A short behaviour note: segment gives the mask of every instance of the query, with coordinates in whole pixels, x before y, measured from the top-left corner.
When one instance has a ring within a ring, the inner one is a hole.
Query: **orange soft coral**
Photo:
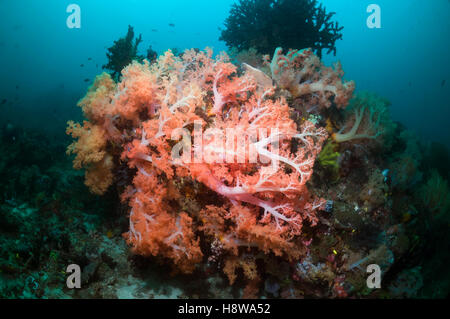
[[[74,142],[68,147],[67,152],[68,156],[73,153],[77,155],[74,160],[74,168],[78,169],[89,164],[98,162],[102,160],[106,154],[105,149],[107,141],[104,135],[104,131],[98,126],[94,125],[86,121],[85,120],[83,126],[70,120],[66,132],[76,139],[77,137],[78,141]]]
[[[86,121],[84,122],[83,126],[76,124],[72,121],[68,121],[67,133],[78,140],[70,145],[67,150],[67,154],[76,154],[73,163],[74,168],[79,169],[86,166],[85,183],[93,193],[100,195],[104,194],[113,181],[113,175],[112,170],[114,166],[113,159],[106,151],[107,140],[103,128]]]
[[[252,281],[258,279],[258,275],[256,261],[250,256],[247,255],[242,258],[238,258],[234,256],[228,257],[225,262],[224,268],[224,272],[228,278],[230,285],[233,285],[237,277],[236,270],[240,268],[243,270],[244,275],[248,280]]]
[[[109,187],[113,182],[113,175],[112,170],[114,165],[112,156],[108,154],[101,160],[90,166],[86,169],[85,178],[85,184],[94,194],[101,195],[105,193]]]
[[[108,188],[113,182],[113,176],[114,160],[112,155],[108,153],[107,147],[109,142],[121,140],[122,135],[114,124],[112,99],[117,86],[108,73],[103,73],[97,76],[93,84],[89,89],[85,97],[79,101],[78,105],[82,108],[83,113],[89,121],[84,121],[82,125],[69,120],[66,133],[77,139],[67,148],[67,154],[76,154],[72,165],[77,169],[86,168],[85,183],[93,193],[100,195],[105,193]]]
[[[110,102],[113,97],[112,95],[115,89],[116,84],[108,73],[103,73],[97,76],[93,84],[89,89],[85,97],[79,101],[78,105],[82,108],[83,113],[88,119],[93,120],[97,122],[103,122],[109,114],[111,114],[111,106]]]

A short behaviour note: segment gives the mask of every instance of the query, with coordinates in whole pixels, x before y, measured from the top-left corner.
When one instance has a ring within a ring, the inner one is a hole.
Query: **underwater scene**
[[[0,299],[445,299],[450,295],[450,0],[216,0],[128,0],[0,0]]]

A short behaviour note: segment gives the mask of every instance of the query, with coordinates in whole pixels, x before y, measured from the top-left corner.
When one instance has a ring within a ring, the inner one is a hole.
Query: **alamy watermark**
[[[366,271],[371,274],[367,277],[366,283],[368,288],[373,289],[377,289],[381,288],[381,269],[379,265],[375,264],[370,264],[369,266],[368,264]]]
[[[71,4],[67,6],[66,11],[66,12],[71,14],[67,17],[66,24],[69,29],[75,29],[73,28],[80,29],[81,27],[81,9],[79,5],[75,4]]]
[[[201,121],[194,121],[194,129],[192,133],[186,128],[173,129],[171,139],[176,140],[182,139],[172,147],[171,155],[174,162],[181,162],[185,164],[194,163],[229,163],[233,164],[258,163],[267,164],[272,163],[274,169],[278,168],[277,161],[271,160],[279,156],[279,141],[284,135],[276,128],[262,128],[243,130],[232,128],[221,129],[217,128],[209,128],[204,131],[203,130]]]
[[[67,288],[72,289],[77,288],[81,288],[81,269],[79,265],[75,264],[69,264],[66,269],[66,273],[70,273],[71,274],[67,277],[66,282]]]
[[[367,8],[367,13],[371,13],[367,19],[366,23],[368,28],[371,29],[375,29],[373,28],[380,29],[381,27],[381,8],[379,5],[375,4],[370,4]]]

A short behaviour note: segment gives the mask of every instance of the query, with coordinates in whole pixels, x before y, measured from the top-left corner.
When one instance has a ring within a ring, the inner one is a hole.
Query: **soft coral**
[[[85,106],[91,116],[91,124],[84,125],[92,131],[98,129],[99,134],[84,136],[79,126],[68,129],[80,138],[70,149],[78,155],[114,150],[114,159],[127,165],[134,176],[132,183],[123,193],[122,198],[130,207],[129,217],[130,229],[124,236],[135,252],[144,255],[162,256],[171,259],[182,272],[191,272],[202,257],[199,240],[199,228],[208,236],[219,236],[226,250],[233,254],[239,254],[239,248],[244,246],[294,258],[302,251],[302,241],[296,241],[305,222],[313,226],[317,223],[316,212],[324,205],[324,200],[311,195],[306,186],[312,174],[314,162],[327,136],[326,130],[306,120],[299,124],[291,120],[289,107],[285,98],[276,95],[276,89],[270,81],[259,81],[252,72],[239,75],[224,53],[212,59],[212,51],[188,50],[178,58],[169,51],[152,64],[134,62],[123,70],[121,83],[112,86],[106,76],[90,91]],[[186,209],[180,187],[187,181],[206,186],[203,191],[214,194],[222,204],[221,208],[198,201],[198,208]],[[215,132],[233,132],[233,137],[224,144],[216,143],[210,131]],[[173,158],[172,151],[181,136],[184,153],[182,159],[195,158],[189,161]],[[96,147],[84,149],[96,135],[101,143]],[[213,155],[211,160],[196,156],[199,151]],[[189,147],[196,138],[200,138],[201,144]],[[101,108],[92,111],[89,106]]]

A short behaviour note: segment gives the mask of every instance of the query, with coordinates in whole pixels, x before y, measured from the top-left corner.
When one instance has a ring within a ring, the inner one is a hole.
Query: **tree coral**
[[[323,49],[328,49],[327,53],[336,53],[335,41],[343,38],[341,32],[343,28],[336,22],[331,20],[335,13],[327,13],[325,8],[315,0],[241,0],[232,6],[230,13],[225,22],[225,28],[222,32],[220,38],[231,48],[236,48],[240,51],[252,48],[263,54],[270,54],[279,46],[290,48],[312,48],[321,58]]]
[[[129,25],[128,31],[126,36],[115,41],[113,45],[109,48],[107,53],[108,63],[102,67],[105,69],[112,70],[112,74],[115,78],[119,76],[123,68],[129,64],[134,60],[141,60],[144,58],[138,55],[138,46],[142,41],[142,37],[140,34],[138,38],[134,39],[135,36],[133,27]]]

